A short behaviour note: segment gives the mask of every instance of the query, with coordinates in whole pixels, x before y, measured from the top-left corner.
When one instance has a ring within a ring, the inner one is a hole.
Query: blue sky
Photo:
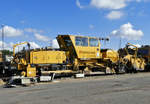
[[[150,4],[149,0],[110,0],[106,3],[107,0],[1,0],[0,13],[0,24],[5,24],[6,27],[5,32],[5,40],[6,48],[13,46],[11,45],[18,42],[27,41],[32,42],[41,46],[47,46],[51,43],[49,41],[53,40],[58,34],[75,34],[79,35],[79,34],[87,36],[106,37],[110,36],[110,41],[106,43],[102,42],[102,46],[114,49],[118,49],[120,37],[122,38],[122,48],[126,42],[130,42],[136,44],[150,44],[149,40],[150,26]],[[112,34],[113,31],[117,31],[116,32]],[[55,45],[55,40],[54,43]]]

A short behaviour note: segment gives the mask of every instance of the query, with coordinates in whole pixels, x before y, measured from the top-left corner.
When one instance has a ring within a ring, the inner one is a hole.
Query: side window
[[[81,44],[82,42],[80,37],[76,37],[75,40],[76,46],[81,46]]]
[[[76,37],[75,40],[76,46],[88,46],[88,38],[78,37]]]
[[[88,46],[88,38],[82,38],[82,46]]]
[[[90,38],[89,41],[89,45],[92,47],[98,47],[99,46],[99,42],[98,39]]]

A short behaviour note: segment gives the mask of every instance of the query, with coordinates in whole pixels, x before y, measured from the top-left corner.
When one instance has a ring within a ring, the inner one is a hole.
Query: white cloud
[[[125,8],[129,2],[143,2],[141,1],[145,2],[150,0],[91,0],[90,5],[99,9],[101,8],[106,9],[112,9],[110,10],[115,9],[115,10]]]
[[[142,46],[139,44],[135,44],[136,47],[139,48]],[[129,46],[129,48],[134,49],[132,48],[136,48],[133,46]]]
[[[134,45],[137,46],[139,48],[142,46],[139,44]]]
[[[56,39],[53,39],[52,42],[52,48],[59,48],[59,45]]]
[[[33,42],[29,42],[31,48],[35,49],[36,48],[40,48],[40,47],[37,43]]]
[[[76,0],[76,5],[81,9],[85,7],[81,5],[79,0]]]
[[[126,1],[128,0],[91,0],[90,6],[91,4],[91,6],[101,9],[99,8],[108,9],[120,9],[126,7]]]
[[[23,31],[19,29],[13,28],[15,27],[7,26],[8,25],[4,26],[3,31],[4,29],[4,36],[9,37],[16,37],[22,35],[23,35]],[[0,30],[0,34],[2,35],[2,27]]]
[[[99,9],[105,9],[116,10],[125,8],[130,2],[138,2],[136,3],[145,2],[150,2],[150,0],[90,0],[90,4],[89,5]],[[85,6],[82,6],[79,0],[76,0],[76,5],[80,8],[85,8]]]
[[[2,49],[2,43],[4,46],[5,49],[8,45],[4,42],[0,41],[0,49]]]
[[[36,33],[33,35],[35,36],[37,40],[46,42],[50,41],[50,38],[46,36]]]
[[[24,30],[25,32],[34,33],[42,33],[43,31],[44,30],[39,30],[32,28],[25,28]]]
[[[95,28],[94,27],[94,25],[90,24],[89,27],[91,29]]]
[[[12,52],[13,47],[13,43],[12,42],[8,43],[0,41],[0,51],[2,48],[2,42],[4,45],[4,49],[7,50],[11,50]]]
[[[124,13],[117,11],[119,12],[113,10],[120,10],[128,6],[131,2],[138,3],[145,2],[149,2],[150,0],[90,0],[90,2],[88,6],[84,6],[80,4],[79,0],[76,0],[76,5],[80,8],[86,8],[90,6],[95,8],[100,9],[110,10],[113,12],[110,12],[107,16],[106,14],[106,18],[114,20],[112,19],[118,19],[122,17]]]
[[[142,31],[140,30],[134,30],[132,24],[131,23],[127,23],[127,24],[122,25],[119,29],[112,31],[111,36],[115,36],[120,37],[124,39],[133,40],[138,40],[144,35]]]
[[[123,12],[119,11],[111,11],[110,13],[106,15],[107,18],[112,20],[116,19],[120,19],[123,15]]]
[[[15,48],[15,53],[19,51],[23,50],[24,46],[26,50],[27,48],[28,50],[27,44],[23,44],[18,46]],[[30,49],[34,49],[42,47],[37,44],[38,43],[33,42],[29,42],[30,46]],[[15,45],[13,43],[9,43],[8,45],[11,50],[13,49],[13,45]],[[19,43],[24,43],[22,42],[16,42]]]

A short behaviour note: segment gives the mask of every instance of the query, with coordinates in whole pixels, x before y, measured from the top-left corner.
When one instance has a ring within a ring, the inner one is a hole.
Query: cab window
[[[88,38],[80,37],[76,37],[75,40],[76,46],[88,46]]]
[[[98,47],[99,46],[99,42],[98,39],[90,38],[89,41],[89,45],[92,47]]]
[[[67,47],[68,47],[72,46],[72,42],[69,37],[64,37],[64,41]]]

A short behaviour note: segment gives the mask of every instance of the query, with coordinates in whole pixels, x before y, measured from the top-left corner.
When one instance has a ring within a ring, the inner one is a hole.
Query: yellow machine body
[[[105,59],[110,59],[113,63],[117,63],[119,59],[119,55],[117,51],[109,49],[107,50],[103,50],[102,53],[102,57]]]
[[[65,62],[66,62],[66,56],[64,51],[60,51],[46,50],[41,51],[43,50],[39,51],[31,51],[30,54],[30,63],[33,64],[61,64]]]
[[[64,73],[77,72],[75,73],[83,72],[87,72],[106,71],[106,69],[112,69],[111,63],[113,63],[117,62],[118,58],[118,53],[112,50],[108,50],[104,52],[101,51],[101,48],[100,39],[95,37],[80,36],[72,35],[58,35],[57,38],[58,44],[59,42],[60,49],[40,49],[30,50],[30,47],[28,50],[24,50],[20,52],[17,53],[16,54],[14,50],[14,57],[13,63],[17,66],[18,70],[18,71],[22,71],[21,75],[29,77],[34,77],[39,73],[43,71],[53,72],[57,73]],[[26,42],[18,44],[14,45],[14,48],[19,45],[25,44],[30,45]]]
[[[92,37],[78,36],[74,36],[70,35],[70,38],[72,42],[76,52],[78,58],[82,59],[90,58],[94,59],[92,58],[101,58],[100,47],[100,42],[98,38]]]
[[[145,59],[141,57],[138,57],[137,52],[138,54],[138,47],[130,43],[127,43],[127,47],[125,48],[127,55],[126,55],[123,57],[122,62],[126,64],[129,63],[130,63],[129,66],[131,66],[138,71],[139,70],[143,71],[144,69],[145,71],[145,64],[146,66]],[[129,46],[133,46],[135,48],[131,48],[134,50],[134,54],[133,55],[129,54],[128,49]]]
[[[146,63],[149,67],[150,63],[150,46],[142,46],[142,47],[138,49],[138,55],[144,58]],[[149,69],[149,68],[148,66],[148,71]]]
[[[65,50],[67,51],[65,52],[69,54],[66,54],[67,58],[69,58],[69,61],[72,66],[73,66],[73,70],[80,70],[85,71],[83,70],[94,71],[105,71],[106,68],[108,64],[108,58],[110,57],[112,57],[107,55],[107,58],[104,58],[102,57],[100,39],[95,37],[80,36],[72,35],[58,35],[57,39],[60,47],[60,49]],[[115,59],[111,59],[114,61],[115,61]]]
[[[0,62],[3,62],[2,52],[0,50]]]
[[[142,72],[145,68],[145,60],[142,58],[135,57],[132,55],[127,55],[122,59],[127,60],[128,60],[136,70],[141,70]]]
[[[36,75],[36,67],[31,67],[30,63],[29,66],[28,64],[26,71],[27,69],[26,76],[29,77],[35,77]]]
[[[85,60],[88,59],[98,59],[102,57],[101,53],[100,52],[100,42],[98,38],[92,37],[83,36],[67,35],[59,35],[57,38],[58,41],[61,49],[63,49],[69,51],[69,54],[72,55],[74,56],[72,57],[76,57],[76,58]]]
[[[18,70],[23,71],[22,75],[29,77],[33,77],[34,76],[35,78],[36,74],[37,69],[36,68],[40,65],[44,65],[49,64],[47,65],[56,64],[62,64],[66,62],[66,55],[64,51],[47,50],[31,50],[31,51],[20,53],[16,54],[16,55],[13,61],[17,64],[14,65],[16,65]],[[21,57],[17,57],[22,55],[24,56],[20,58]],[[34,67],[33,67],[30,65],[34,65]]]

